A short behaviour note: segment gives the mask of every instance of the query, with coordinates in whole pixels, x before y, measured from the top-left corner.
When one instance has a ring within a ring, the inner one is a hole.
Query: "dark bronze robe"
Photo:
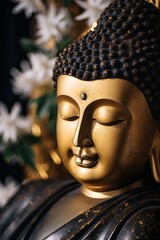
[[[160,185],[152,184],[147,186],[138,188],[127,192],[97,205],[86,211],[77,217],[76,217],[60,228],[44,238],[42,239],[53,240],[100,240],[137,240],[135,239],[144,240],[160,240]],[[32,239],[32,234],[42,218],[60,198],[69,192],[79,187],[78,183],[74,181],[59,182],[59,181],[48,180],[46,181],[36,181],[23,186],[18,194],[15,195],[7,205],[0,213],[0,240],[27,240]]]

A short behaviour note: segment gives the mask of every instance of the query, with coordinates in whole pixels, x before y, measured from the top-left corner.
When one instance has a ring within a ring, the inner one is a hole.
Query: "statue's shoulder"
[[[147,186],[138,188],[130,191],[115,198],[113,203],[108,205],[106,201],[106,209],[108,213],[108,217],[110,220],[109,224],[106,217],[102,218],[105,219],[104,225],[108,229],[110,236],[117,240],[136,240],[134,239],[145,240],[143,239],[149,240],[153,239],[155,240],[159,240],[160,232],[160,184],[152,184]],[[106,235],[105,227],[103,229]]]
[[[116,240],[125,240],[125,239],[129,240],[133,240],[137,239],[142,240],[147,239],[145,240],[150,240],[154,239],[155,240],[159,240],[160,236],[160,204],[157,206],[153,204],[154,205],[145,206],[141,208],[143,209],[136,209],[135,212],[129,213],[132,215],[127,215],[128,219],[122,219],[123,223],[122,227],[118,226],[120,227],[120,232],[117,227],[118,233]]]
[[[23,183],[20,187],[20,189],[17,193],[9,202],[0,213],[0,232],[1,240],[18,239],[14,237],[17,236],[22,232],[22,229],[26,229],[28,224],[32,222],[32,220],[36,218],[41,214],[46,211],[50,206],[58,201],[61,196],[62,196],[76,187],[77,187],[77,183],[75,181],[71,180],[62,181],[49,179],[50,180],[37,180]],[[20,239],[22,238],[17,238]]]
[[[84,239],[94,239],[99,240],[101,239],[106,240],[110,239],[119,240],[137,240],[135,239],[144,240],[144,239],[149,240],[153,239],[155,240],[159,240],[160,232],[160,186],[155,184],[152,185],[138,188],[125,193],[106,201],[105,201],[81,214],[54,232],[49,235],[45,240],[56,239],[72,239],[72,235],[76,239],[81,239],[82,235]]]
[[[160,232],[160,186],[155,184],[149,186],[132,191],[130,195],[129,194],[125,200],[124,199],[124,204],[122,203],[119,207],[119,208],[123,205],[125,206],[123,211],[122,209],[121,214],[121,221],[117,227],[117,237],[116,239],[120,240],[124,239],[133,240],[135,239],[144,240],[144,239],[149,240],[153,239],[155,240],[159,240]]]
[[[160,186],[155,184],[135,189],[103,202],[90,209],[76,217],[65,225],[51,234],[47,239],[59,239],[64,237],[66,239],[72,239],[71,236],[76,237],[73,239],[80,239],[83,235],[83,239],[93,239],[100,240],[98,239],[133,240],[137,239],[142,240],[152,240],[150,239],[159,240],[160,232]],[[71,180],[67,181],[61,181],[48,180],[44,181],[35,181],[27,184],[23,184],[20,190],[11,200],[0,214],[0,232],[1,240],[23,239],[24,234],[26,237],[28,233],[33,227],[32,231],[36,227],[39,221],[52,206],[63,196],[80,185],[76,182]]]

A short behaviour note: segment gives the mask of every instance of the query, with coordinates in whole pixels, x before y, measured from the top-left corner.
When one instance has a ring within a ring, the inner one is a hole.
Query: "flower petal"
[[[19,115],[22,108],[20,104],[20,102],[19,104],[18,102],[14,104],[12,108],[10,116],[11,120],[14,120],[12,121],[16,120]]]

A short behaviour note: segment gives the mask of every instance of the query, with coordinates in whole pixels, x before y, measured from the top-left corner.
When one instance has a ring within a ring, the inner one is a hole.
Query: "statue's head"
[[[96,191],[105,191],[117,189],[130,184],[138,180],[143,178],[152,171],[155,180],[160,182],[160,161],[159,156],[160,152],[159,133],[160,106],[160,12],[157,8],[143,0],[117,0],[112,3],[102,14],[95,28],[80,39],[75,41],[62,52],[57,60],[53,73],[53,79],[57,88],[58,110],[57,133],[57,137],[60,154],[66,167],[72,175],[89,189]]]

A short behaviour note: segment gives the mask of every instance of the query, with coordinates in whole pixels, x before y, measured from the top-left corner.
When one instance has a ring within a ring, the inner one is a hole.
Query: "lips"
[[[76,163],[77,165],[85,168],[89,168],[93,167],[97,164],[98,160],[98,156],[97,154],[93,156],[92,157],[84,155],[85,156],[79,156],[75,155],[76,159]]]

